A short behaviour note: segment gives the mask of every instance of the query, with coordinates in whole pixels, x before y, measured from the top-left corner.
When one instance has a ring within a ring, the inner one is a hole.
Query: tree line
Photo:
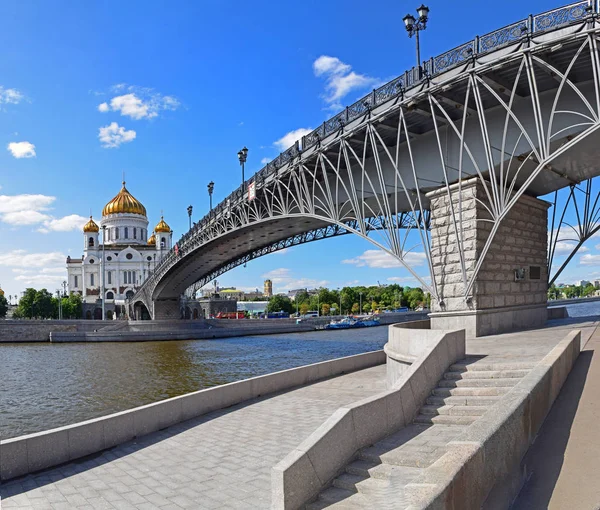
[[[570,285],[558,288],[555,284],[551,285],[548,291],[548,299],[560,299],[564,298],[569,299],[592,296],[595,292],[597,290],[593,284],[590,283],[584,286],[576,285]]]
[[[82,297],[78,294],[71,294],[67,296],[56,297],[46,289],[37,290],[32,288],[27,288],[20,299],[17,307],[13,314],[14,319],[59,319],[59,301],[63,319],[80,319],[82,316]]]
[[[403,307],[414,309],[418,307],[429,307],[430,301],[430,295],[424,293],[421,288],[403,287],[397,284],[381,286],[366,286],[344,287],[340,289],[321,288],[310,294],[306,291],[301,291],[297,293],[293,302],[288,296],[276,295],[271,297],[268,304],[267,311],[272,312],[282,311],[290,313],[297,312],[302,315],[310,311],[318,311],[322,315],[354,314],[397,309]]]

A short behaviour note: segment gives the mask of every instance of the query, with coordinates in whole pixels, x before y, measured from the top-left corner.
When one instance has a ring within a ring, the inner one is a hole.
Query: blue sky
[[[161,209],[178,238],[187,228],[186,207],[192,203],[196,220],[208,210],[207,182],[215,181],[215,204],[230,193],[241,180],[236,153],[245,144],[249,149],[247,176],[299,137],[288,133],[317,126],[341,105],[350,104],[375,85],[396,76],[414,64],[414,43],[405,34],[401,18],[419,3],[381,2],[376,5],[353,1],[287,3],[222,1],[202,2],[114,1],[96,2],[4,0],[0,20],[0,254],[0,284],[9,295],[31,286],[56,289],[64,277],[64,257],[82,254],[81,219],[92,213],[97,220],[104,204],[118,192],[124,171],[129,190],[146,205],[151,227],[158,222]],[[391,266],[364,240],[348,236],[295,248],[262,258],[220,277],[221,284],[260,289],[265,275],[274,276],[277,291],[302,286],[390,283],[392,277],[408,284],[407,271]],[[431,19],[422,39],[422,58],[441,53],[464,41],[549,7],[546,2],[508,0],[499,4],[470,1],[442,2],[430,1]],[[334,80],[314,63],[324,56],[332,57],[344,70],[344,81]],[[564,276],[566,281],[592,275],[595,266],[575,264]],[[592,240],[589,255],[596,254]]]

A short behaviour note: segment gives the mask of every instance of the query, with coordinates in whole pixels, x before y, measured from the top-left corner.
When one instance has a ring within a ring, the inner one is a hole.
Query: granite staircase
[[[506,361],[486,362],[485,358],[467,357],[451,366],[426,400],[412,423],[373,445],[359,451],[356,459],[345,467],[345,471],[332,481],[332,485],[320,493],[317,500],[307,505],[307,510],[317,510],[328,508],[339,510],[363,508],[406,508],[409,504],[404,493],[404,487],[416,479],[423,471],[446,453],[448,442],[459,440],[465,429],[491,408],[534,367],[535,363],[523,363]]]

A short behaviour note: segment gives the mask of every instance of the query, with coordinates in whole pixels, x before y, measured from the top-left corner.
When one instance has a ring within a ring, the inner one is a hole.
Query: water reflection
[[[387,338],[387,327],[380,327],[367,330],[337,331],[236,338],[205,341],[181,341],[134,343],[54,344],[0,344],[0,435],[3,439],[73,423],[209,387],[275,371],[334,358],[382,348]]]

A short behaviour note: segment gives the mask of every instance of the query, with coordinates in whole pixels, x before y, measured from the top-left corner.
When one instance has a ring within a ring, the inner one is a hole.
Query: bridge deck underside
[[[176,266],[172,269],[169,280],[168,290],[157,287],[157,293],[162,298],[177,298],[189,287],[206,275],[233,260],[239,259],[244,255],[255,250],[272,245],[291,236],[326,226],[326,222],[308,218],[279,218],[250,227],[236,230],[220,238],[218,242],[210,243],[199,248],[196,255],[184,256]]]

